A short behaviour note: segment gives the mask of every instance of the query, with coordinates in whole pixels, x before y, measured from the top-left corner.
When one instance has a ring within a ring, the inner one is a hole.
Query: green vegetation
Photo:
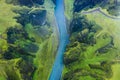
[[[119,37],[117,36],[119,36],[119,32],[120,28],[118,23],[120,23],[120,20],[110,19],[112,18],[107,17],[99,12],[96,13],[98,14],[94,13],[86,14],[87,18],[89,21],[93,21],[98,24],[98,25],[102,27],[103,30],[100,32],[99,33],[97,36],[98,36],[103,33],[106,32],[111,35],[113,36],[114,40],[115,47],[118,47],[119,49],[119,43],[120,45],[119,41]],[[107,10],[102,10],[104,13],[108,15],[109,14],[105,11]]]
[[[91,0],[93,1],[89,0],[84,0],[78,1],[80,0],[75,0],[74,3],[74,12],[78,12],[84,9],[87,9],[92,8],[97,6],[101,6],[99,5],[104,4],[105,5],[106,4],[104,0]],[[107,2],[107,1],[106,0],[106,2]]]
[[[101,27],[101,25],[98,25],[96,21],[94,17],[94,19],[95,21],[91,20],[90,19],[92,18],[85,16],[80,16],[80,14],[74,14],[74,18],[70,26],[71,32],[70,43],[68,46],[64,55],[64,59],[65,67],[63,74],[63,80],[95,80],[99,80],[110,79],[108,78],[112,77],[112,71],[111,67],[112,63],[112,60],[115,59],[118,51],[118,49],[114,44],[114,37],[112,37],[112,35],[106,32],[101,33],[101,31],[104,31],[104,27]],[[91,17],[94,16],[92,13]],[[96,18],[99,19],[99,17]],[[101,17],[100,14],[99,16]]]
[[[21,0],[6,0],[6,3],[11,4],[23,6],[26,6],[31,7],[35,5],[43,5],[44,1],[45,0],[23,0],[25,1]]]
[[[19,25],[16,21],[17,20],[13,18],[19,15],[17,14],[16,14],[11,10],[16,6],[14,6],[11,4],[7,4],[6,5],[5,0],[0,0],[0,3],[2,3],[0,9],[1,14],[0,15],[0,23],[1,27],[0,30],[0,34],[4,32],[5,32],[6,29],[12,26]],[[6,10],[3,10],[4,9]]]
[[[0,17],[0,26],[1,24],[0,33],[0,76],[0,80],[40,80],[38,79],[46,80],[49,76],[56,53],[58,42],[56,25],[54,19],[54,13],[53,15],[54,6],[52,2],[53,1],[41,0],[0,0],[0,3],[2,3],[0,8],[1,12]]]
[[[58,44],[58,38],[55,20],[54,19],[54,6],[55,0],[0,0],[1,5],[0,10],[0,26],[1,24],[0,33],[0,80],[47,80],[49,77],[53,62],[55,57]],[[70,33],[70,42],[67,47],[64,56],[64,63],[65,65],[63,75],[63,80],[119,80],[119,62],[119,57],[120,41],[119,43],[120,38],[119,33],[120,29],[119,26],[120,20],[117,20],[109,18],[99,12],[87,14],[81,14],[81,11],[90,9],[90,8],[94,9],[96,7],[101,7],[101,11],[110,16],[110,14],[117,16],[118,14],[118,8],[120,7],[114,4],[114,0],[110,0],[103,6],[104,0],[64,0],[65,4],[65,15],[68,22],[67,23],[69,28],[68,29]]]
[[[62,80],[119,80],[119,56],[119,48],[120,50],[119,33],[120,29],[119,26],[120,20],[116,19],[110,19],[113,18],[118,18],[114,16],[119,16],[119,7],[115,2],[114,0],[81,0],[69,1],[65,0],[65,15],[67,19],[71,23],[68,23],[68,29],[70,33],[70,42],[68,45],[64,54],[64,64],[65,64],[62,77]],[[98,7],[100,7],[100,9],[103,13],[103,14],[98,11],[89,13],[87,14],[82,13],[82,11],[91,11],[97,8]]]
[[[120,70],[120,64],[119,63],[117,64],[112,65],[113,76],[112,76],[110,80],[119,80],[120,78],[119,74],[120,72],[119,68]],[[107,78],[106,80],[108,80]]]
[[[91,0],[93,1],[89,0],[80,0],[82,1],[78,0],[75,0],[74,3],[74,12],[79,12],[83,10],[87,10],[91,8],[97,7],[101,7],[105,9],[107,9],[108,12],[112,15],[119,16],[119,7],[120,9],[119,4],[118,2],[117,4],[115,0]]]
[[[74,8],[73,4],[74,0],[64,0],[65,6],[65,15],[68,20],[71,20],[73,12],[73,6]]]
[[[34,74],[33,79],[34,80],[39,80],[41,78],[43,80],[48,80],[52,67],[53,63],[54,63],[54,59],[56,54],[55,55],[57,48],[58,42],[57,38],[59,36],[55,33],[57,33],[56,24],[54,18],[54,7],[53,3],[49,0],[45,0],[45,4],[44,5],[47,12],[46,15],[46,23],[49,25],[45,25],[41,26],[40,31],[42,35],[41,37],[43,38],[42,41],[43,42],[39,45],[39,49],[40,48],[36,54],[36,58],[34,59],[34,63],[37,68],[37,69]],[[47,32],[47,36],[46,34],[45,32]],[[54,30],[55,32],[52,31]],[[44,39],[45,38],[47,39]]]
[[[109,18],[105,16],[98,12],[97,15],[95,13],[89,14],[87,14],[87,18],[89,21],[93,21],[102,27],[103,30],[99,32],[100,33],[96,36],[98,36],[106,32],[111,35],[113,36],[113,40],[114,46],[118,49],[116,53],[113,53],[117,55],[116,59],[115,60],[114,59],[115,63],[119,61],[119,58],[118,58],[120,54],[119,53],[120,46],[118,45],[120,44],[119,41],[119,30],[120,30],[118,22],[119,24],[120,22],[120,20],[117,20]],[[109,79],[106,80],[119,80],[119,76],[117,74],[120,72],[117,70],[119,66],[119,63],[117,64],[112,65],[113,76]],[[102,11],[106,14],[108,15],[108,13],[104,10],[101,9],[101,11]]]
[[[34,69],[31,64],[30,64],[19,58],[18,59],[6,60],[0,60],[0,72],[1,70],[0,75],[0,80],[9,80],[7,79],[12,80],[23,80],[21,79],[32,80],[30,78],[30,74],[31,76]]]
[[[35,63],[38,67],[38,68],[35,73],[34,80],[41,78],[41,79],[46,80],[49,78],[49,75],[52,68],[52,65],[54,61],[55,54],[56,52],[55,53],[57,46],[57,44],[55,44],[53,43],[57,41],[53,40],[56,38],[52,35],[49,39],[43,42],[40,46],[41,49],[39,50],[36,56]],[[52,45],[54,44],[54,46]],[[53,54],[50,54],[51,53]],[[40,74],[42,75],[39,75]]]
[[[0,53],[1,53],[5,52],[8,48],[8,45],[6,40],[2,39],[0,39]]]

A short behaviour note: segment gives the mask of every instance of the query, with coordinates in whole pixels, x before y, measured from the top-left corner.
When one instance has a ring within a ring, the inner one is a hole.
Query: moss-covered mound
[[[115,57],[117,54],[116,55],[117,50],[114,46],[113,42],[113,38],[108,33],[104,33],[98,36],[98,32],[102,30],[102,28],[93,22],[90,22],[84,17],[77,16],[77,18],[74,18],[71,24],[72,27],[71,27],[73,31],[71,31],[70,44],[68,46],[64,55],[64,59],[65,67],[63,74],[63,80],[86,80],[84,79],[91,80],[103,80],[112,76],[112,72],[111,67],[112,61]],[[78,27],[76,24],[80,25],[82,25]],[[75,20],[75,25],[74,23]],[[77,26],[77,30],[76,28]]]
[[[57,49],[58,42],[56,25],[54,22],[54,7],[50,7],[55,5],[53,3],[53,2],[49,0],[0,0],[1,5],[0,10],[1,11],[0,16],[0,27],[1,25],[0,32],[0,80],[47,80],[48,77],[52,67],[53,61],[54,63],[55,53]],[[52,43],[54,42],[55,44]]]
[[[68,25],[67,25],[69,33],[70,33],[70,42],[68,45],[64,54],[64,64],[65,64],[62,77],[62,80],[119,80],[119,76],[117,76],[119,72],[117,69],[120,68],[119,65],[119,60],[118,56],[120,55],[119,52],[120,47],[119,44],[119,36],[118,38],[119,32],[119,26],[120,20],[115,17],[116,16],[117,16],[119,12],[118,11],[119,7],[115,2],[114,0],[97,0],[93,1],[89,0],[78,0],[72,1],[74,0],[68,1],[70,0],[65,0],[65,15],[68,21]],[[101,11],[94,11],[96,7],[101,7],[100,10]],[[93,9],[93,13],[92,11]]]

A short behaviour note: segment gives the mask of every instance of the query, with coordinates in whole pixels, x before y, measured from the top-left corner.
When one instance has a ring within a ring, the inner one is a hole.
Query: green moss
[[[30,4],[24,6],[17,1],[19,0],[1,0],[0,2],[2,7],[1,8],[0,22],[1,26],[0,33],[0,37],[3,36],[0,39],[0,50],[2,50],[3,54],[0,55],[1,60],[0,62],[5,62],[1,59],[8,59],[4,61],[6,62],[4,65],[0,64],[0,80],[5,79],[3,80],[7,80],[9,78],[11,80],[31,80],[33,76],[33,80],[38,80],[40,79],[47,80],[49,76],[54,61],[55,55],[57,49],[58,41],[57,39],[58,37],[56,33],[57,33],[56,24],[54,18],[54,6],[51,0],[45,0],[45,1],[44,5],[37,6],[39,5],[35,3],[34,6],[30,5],[31,7],[27,6]],[[21,61],[21,60],[15,63],[14,63],[18,58],[22,58],[23,61]],[[34,65],[36,68],[35,73],[34,70]],[[8,13],[9,11],[9,15],[7,15]],[[35,15],[36,17],[36,18],[34,17]],[[15,68],[15,70],[12,69]],[[6,1],[7,3],[4,2]],[[38,18],[39,16],[39,20]],[[13,64],[12,62],[13,60]]]
[[[38,51],[36,56],[37,56],[35,60],[35,62],[34,62],[37,67],[37,71],[36,69],[34,77],[35,80],[40,78],[44,80],[47,80],[49,78],[50,70],[51,72],[53,61],[54,63],[55,54],[57,47],[57,43],[53,45],[53,42],[57,42],[55,41],[55,37],[52,35],[49,39],[45,40],[40,46],[40,50]],[[42,75],[39,75],[40,74]]]
[[[16,67],[18,62],[21,60],[19,59],[13,59],[15,60],[10,60],[8,61],[4,60],[0,60],[0,71],[1,69],[0,75],[3,80],[8,80],[6,79],[14,80],[12,79],[17,80],[21,80],[22,78],[20,74],[20,70]],[[11,75],[11,73],[12,73],[12,74]]]
[[[12,26],[19,25],[16,21],[17,20],[13,18],[19,15],[17,14],[12,11],[15,6],[11,4],[7,4],[6,5],[5,0],[0,0],[0,3],[2,3],[0,9],[1,14],[0,15],[0,26],[1,24],[0,33],[6,32],[5,31],[6,29]]]
[[[102,27],[102,29],[97,35],[96,33],[96,37],[98,37],[103,34],[106,33],[110,34],[112,36],[114,47],[117,49],[110,49],[105,56],[106,56],[106,59],[111,61],[112,60],[115,64],[112,66],[112,72],[108,72],[111,73],[113,72],[113,75],[110,74],[106,76],[108,76],[109,77],[104,79],[107,80],[115,80],[119,79],[119,76],[117,76],[117,73],[119,73],[117,70],[116,72],[117,66],[118,65],[120,64],[116,64],[119,59],[115,56],[119,56],[119,50],[120,46],[119,45],[119,40],[118,42],[119,38],[118,35],[119,29],[118,22],[119,24],[120,20],[117,20],[109,18],[105,16],[99,12],[98,11],[96,16],[96,13],[91,13],[93,14],[89,13],[91,14],[85,14],[87,15],[87,19],[90,21],[93,21]],[[102,12],[109,16],[114,17],[110,15],[105,9],[101,9]],[[103,57],[104,56],[100,56],[102,60]],[[106,44],[108,42],[107,40]],[[116,78],[115,76],[116,73]],[[101,53],[103,53],[102,51]],[[109,75],[110,75],[111,75],[110,77]],[[112,55],[109,55],[110,54]]]
[[[65,79],[67,80],[71,79],[70,80],[103,80],[112,76],[111,63],[113,59],[115,59],[117,51],[114,46],[113,43],[113,38],[110,34],[106,32],[100,34],[98,33],[102,31],[105,29],[100,28],[101,26],[96,23],[92,21],[84,20],[84,18],[78,18],[76,21],[76,23],[82,23],[81,29],[76,31],[77,32],[72,32],[70,40],[72,40],[71,41],[68,46],[65,53],[64,58],[65,68],[63,74],[63,80]],[[79,55],[76,56],[76,51]],[[74,28],[74,24],[73,22],[73,26]],[[67,65],[66,63],[67,61]],[[104,62],[104,66],[103,64]]]
[[[120,70],[119,71],[120,65],[119,63],[112,65],[113,76],[109,79],[105,79],[108,80],[119,80],[120,78],[119,74]]]
[[[40,27],[41,33],[40,32],[40,37],[39,41],[41,38],[41,44],[39,44],[39,48],[40,48],[37,53],[36,56],[35,60],[34,58],[34,63],[37,68],[34,74],[33,79],[34,80],[39,80],[40,78],[44,80],[47,80],[49,77],[51,72],[52,66],[54,62],[55,57],[56,53],[55,55],[57,49],[58,43],[58,35],[56,34],[57,32],[56,25],[54,17],[54,7],[55,7],[53,3],[51,3],[53,2],[49,0],[45,0],[45,2],[43,6],[44,6],[46,11],[47,11],[46,18],[46,22],[50,25],[36,26],[34,27]]]
[[[83,76],[85,77],[80,77],[79,80],[87,80],[85,79],[90,80],[96,80],[96,79],[90,76]]]
[[[74,0],[64,0],[65,8],[65,15],[68,20],[71,20],[73,16],[73,12],[74,4],[73,6]]]
[[[34,38],[35,39],[37,43],[41,43],[42,41],[42,40],[38,34],[37,34],[35,29],[34,28],[31,24],[26,24],[25,29],[29,35],[29,37]]]
[[[4,39],[0,39],[0,53],[1,53],[5,52],[8,48],[8,44],[6,40]]]

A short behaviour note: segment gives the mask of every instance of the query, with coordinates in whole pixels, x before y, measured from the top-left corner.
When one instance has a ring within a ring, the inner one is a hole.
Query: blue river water
[[[67,32],[66,23],[64,13],[64,0],[56,0],[56,2],[55,15],[57,23],[58,27],[57,25],[59,32],[59,45],[57,53],[54,64],[53,63],[53,67],[50,75],[49,80],[60,80],[63,68],[64,64],[63,63],[63,55],[67,44],[69,40],[68,41],[69,36]]]

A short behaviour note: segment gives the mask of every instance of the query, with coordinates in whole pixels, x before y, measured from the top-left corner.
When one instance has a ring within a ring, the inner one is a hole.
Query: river
[[[57,23],[58,27],[57,25],[59,32],[59,44],[57,53],[54,64],[53,65],[52,70],[50,75],[49,80],[60,80],[63,68],[64,64],[63,63],[63,55],[67,44],[69,40],[68,39],[69,37],[67,31],[65,18],[64,13],[64,0],[56,0],[56,4],[55,13],[54,11]]]

